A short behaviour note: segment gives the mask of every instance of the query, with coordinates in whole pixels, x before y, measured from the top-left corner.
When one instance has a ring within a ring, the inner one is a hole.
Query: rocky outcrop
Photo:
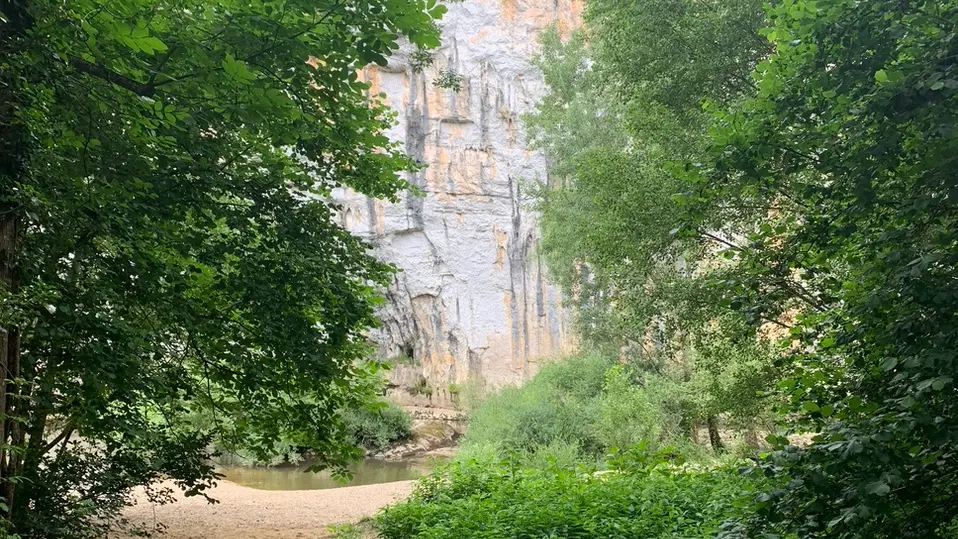
[[[446,421],[426,420],[417,420],[414,425],[411,438],[404,442],[393,445],[386,449],[372,455],[372,458],[388,460],[401,460],[410,458],[431,456],[436,457],[449,457],[454,453],[457,442],[463,431],[454,424]]]
[[[363,73],[372,94],[384,93],[386,102],[398,113],[398,124],[389,134],[404,145],[408,154],[429,166],[407,178],[425,197],[408,192],[400,203],[387,203],[348,192],[337,192],[343,225],[373,242],[378,256],[402,269],[386,292],[388,303],[381,311],[382,326],[372,334],[382,358],[400,358],[391,374],[392,385],[405,402],[447,404],[454,400],[455,386],[471,380],[496,386],[521,381],[533,373],[539,360],[566,352],[574,345],[558,290],[548,282],[542,262],[535,255],[538,232],[528,193],[532,182],[546,182],[545,156],[526,148],[520,116],[531,109],[545,90],[541,75],[529,62],[538,49],[538,33],[553,23],[566,33],[579,22],[582,0],[469,0],[450,4],[442,23],[444,41],[431,66],[418,71],[410,48],[391,58],[387,67],[369,68]],[[460,91],[437,88],[433,83],[441,69],[462,75]]]

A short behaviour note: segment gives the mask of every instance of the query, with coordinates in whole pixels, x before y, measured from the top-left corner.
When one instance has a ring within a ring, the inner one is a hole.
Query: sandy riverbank
[[[219,485],[211,492],[211,496],[219,500],[220,504],[210,505],[202,498],[181,499],[175,504],[154,507],[147,503],[141,503],[126,511],[126,516],[134,522],[142,522],[152,525],[154,519],[167,525],[166,533],[159,536],[163,539],[315,539],[329,536],[328,525],[354,522],[373,515],[384,506],[404,498],[411,492],[414,481],[408,481],[320,490],[278,491],[259,490],[241,486],[227,481],[220,481]]]

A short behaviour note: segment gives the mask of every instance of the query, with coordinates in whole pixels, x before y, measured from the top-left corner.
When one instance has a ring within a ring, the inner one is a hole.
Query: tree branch
[[[137,95],[144,97],[152,97],[155,93],[155,86],[151,84],[147,84],[136,81],[100,65],[88,62],[78,57],[71,57],[69,64],[79,71],[93,76],[109,82],[115,85],[128,90]]]
[[[714,235],[710,233],[699,230],[695,232],[703,237],[710,239],[713,241],[726,246],[731,249],[741,252],[745,252],[745,248],[734,244],[728,241]]]
[[[67,425],[57,436],[43,447],[40,455],[45,454],[55,447],[58,444],[71,436],[75,428],[71,420]]]

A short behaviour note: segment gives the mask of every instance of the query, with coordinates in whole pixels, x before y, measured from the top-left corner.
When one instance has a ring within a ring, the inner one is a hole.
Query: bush
[[[616,365],[608,370],[605,374],[600,410],[596,426],[599,439],[605,447],[625,448],[644,440],[655,446],[665,438],[667,420],[662,406],[655,400],[655,396],[643,387],[634,384],[624,366]]]
[[[535,452],[538,448],[558,443],[577,447],[587,454],[599,454],[604,449],[594,422],[600,414],[601,398],[605,371],[614,364],[610,359],[597,356],[582,356],[544,366],[533,379],[521,388],[510,387],[486,398],[472,411],[464,445],[494,445],[503,449]]]
[[[369,450],[377,450],[382,449],[395,442],[409,439],[412,433],[412,419],[408,412],[391,402],[384,402],[374,410],[364,408],[342,410],[341,414],[350,441],[354,444]]]
[[[639,376],[635,370],[606,356],[586,354],[544,366],[525,386],[506,388],[482,401],[471,413],[469,427],[463,446],[495,447],[506,452],[514,450],[524,452],[531,459],[546,447],[564,460],[572,450],[577,452],[581,460],[593,461],[613,447],[624,449],[645,440],[651,448],[683,440],[683,412],[675,401],[675,389],[668,379],[649,375]]]
[[[660,462],[641,472],[610,472],[595,474],[593,468],[556,465],[546,470],[520,469],[510,458],[496,463],[481,461],[455,462],[421,480],[414,494],[404,503],[386,509],[376,518],[380,536],[385,539],[438,539],[540,537],[585,538],[710,538],[725,518],[737,515],[738,501],[749,496],[754,487],[745,478],[725,469],[711,470],[677,469]]]

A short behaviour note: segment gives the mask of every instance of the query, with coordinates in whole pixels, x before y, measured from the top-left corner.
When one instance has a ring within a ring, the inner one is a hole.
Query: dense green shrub
[[[605,372],[614,364],[611,360],[600,356],[584,355],[544,366],[525,386],[506,388],[486,398],[472,411],[464,445],[483,444],[497,445],[502,448],[533,452],[538,448],[556,443],[562,443],[575,446],[588,453],[599,453],[603,448],[595,423],[600,414],[601,401]]]
[[[598,438],[606,448],[616,447],[625,448],[643,441],[655,445],[664,440],[678,439],[677,428],[682,421],[681,414],[668,413],[667,397],[652,387],[668,382],[654,377],[639,386],[631,377],[628,369],[622,365],[616,365],[606,372],[600,404],[600,415],[595,419]]]
[[[665,443],[686,445],[683,393],[677,391],[671,379],[642,372],[628,365],[619,364],[609,357],[595,354],[584,354],[545,366],[525,386],[506,388],[480,402],[471,413],[469,427],[463,446],[467,455],[516,450],[524,453],[528,460],[527,464],[553,456],[565,462],[573,451],[580,459],[593,462],[613,447],[626,448],[644,441],[651,449]]]
[[[740,516],[739,507],[745,507],[756,480],[738,475],[703,448],[683,446],[678,449],[665,443],[683,440],[676,428],[681,422],[673,389],[657,378],[606,356],[585,354],[545,366],[523,387],[505,389],[484,399],[471,413],[468,433],[455,461],[421,480],[410,500],[381,512],[376,523],[383,539],[409,539],[549,537],[576,538],[598,537],[685,538],[711,537],[724,521]],[[684,458],[694,454],[700,467],[683,465]]]
[[[595,538],[688,538],[711,537],[723,520],[738,513],[739,501],[747,498],[753,487],[743,477],[727,470],[699,470],[674,468],[660,462],[642,471],[628,473],[616,471],[595,474],[594,468],[554,466],[546,470],[520,469],[512,458],[496,462],[472,460],[454,463],[422,479],[410,500],[382,511],[377,520],[380,535],[386,539],[504,538],[529,537]]]
[[[400,407],[390,402],[384,402],[374,409],[363,408],[347,409],[341,412],[349,440],[354,444],[369,450],[376,450],[385,448],[391,443],[407,439],[412,435],[412,419],[409,413]]]

